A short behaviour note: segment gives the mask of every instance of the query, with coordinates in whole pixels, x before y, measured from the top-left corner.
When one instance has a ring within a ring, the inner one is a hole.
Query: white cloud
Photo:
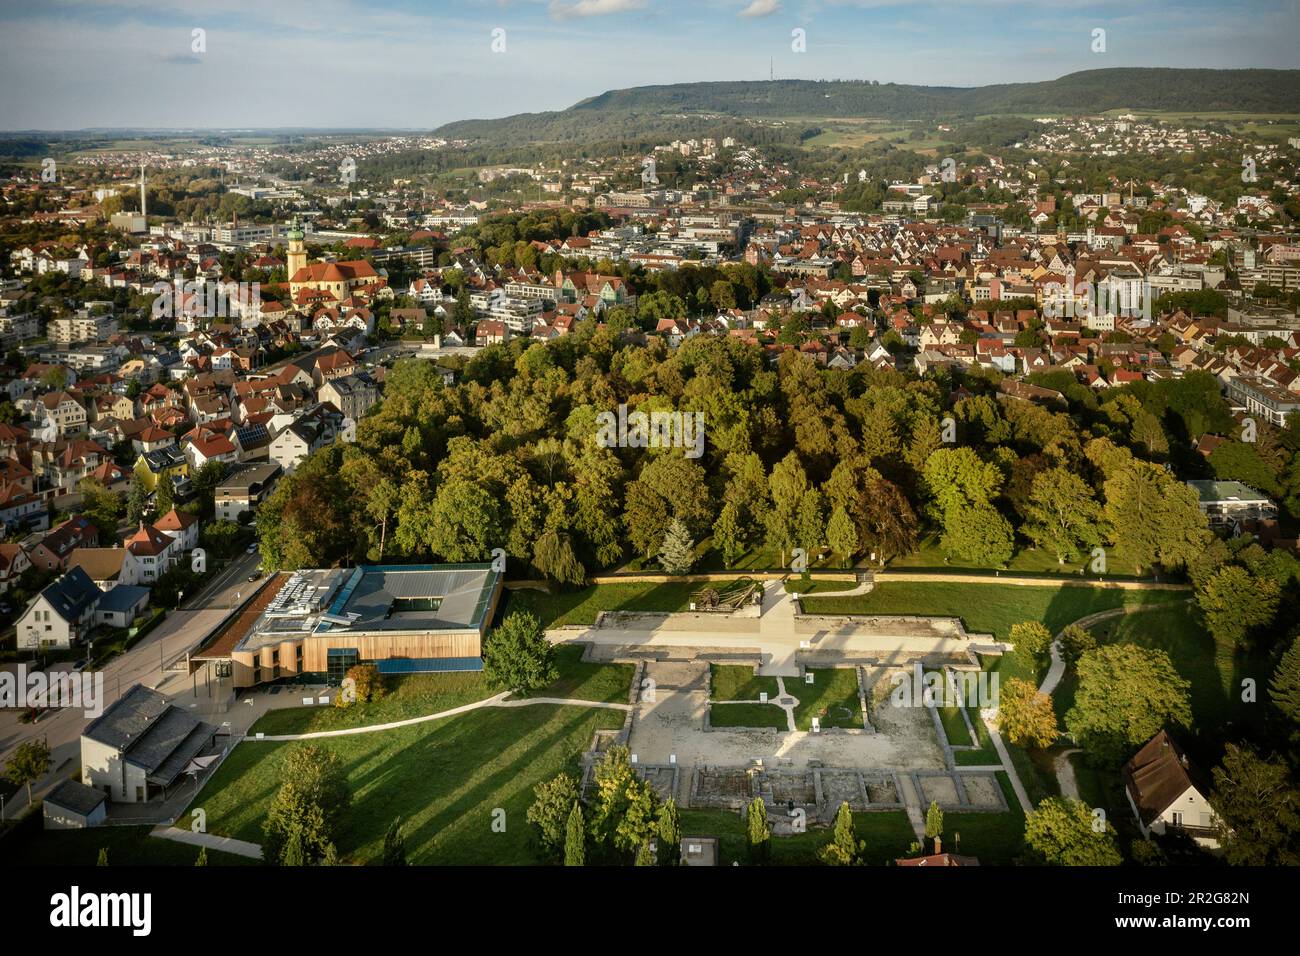
[[[645,5],[645,0],[576,0],[576,2],[564,2],[564,0],[552,0],[549,9],[552,16],[557,19],[600,16],[640,9]]]
[[[753,0],[750,4],[739,13],[739,17],[752,18],[760,18],[769,16],[781,10],[781,0]]]

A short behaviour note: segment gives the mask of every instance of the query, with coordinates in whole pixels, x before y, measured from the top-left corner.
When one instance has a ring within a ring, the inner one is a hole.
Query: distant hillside
[[[859,81],[808,81],[796,80],[689,83],[609,91],[583,101],[564,111],[511,116],[498,120],[463,121],[442,126],[438,134],[454,138],[517,139],[522,136],[542,141],[583,141],[654,135],[657,126],[676,135],[695,118],[681,114],[725,114],[738,119],[776,117],[931,119],[1032,112],[1096,113],[1116,109],[1216,112],[1285,113],[1300,110],[1300,70],[1240,70],[1117,68],[1077,72],[1051,81],[966,88],[877,84]]]

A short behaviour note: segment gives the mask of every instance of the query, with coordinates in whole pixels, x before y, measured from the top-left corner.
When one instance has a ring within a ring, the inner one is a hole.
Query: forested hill
[[[1116,109],[1161,110],[1207,113],[1221,112],[1294,113],[1300,100],[1300,70],[1224,70],[1149,68],[1118,68],[1077,72],[1051,81],[966,88],[918,86],[860,81],[812,81],[796,80],[688,83],[607,91],[562,111],[511,116],[496,120],[469,120],[446,125],[437,132],[451,138],[489,139],[526,137],[542,140],[593,139],[595,125],[604,125],[606,134],[617,132],[609,127],[635,117],[642,130],[658,116],[666,126],[680,122],[682,113],[726,114],[736,117],[795,117],[917,119],[1042,112],[1086,114]]]

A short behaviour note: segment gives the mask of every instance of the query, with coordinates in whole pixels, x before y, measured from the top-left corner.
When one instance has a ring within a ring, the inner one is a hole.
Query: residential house
[[[67,648],[84,639],[94,625],[95,608],[103,594],[81,568],[74,568],[47,586],[33,599],[16,624],[17,647],[21,649],[37,649],[43,647]]]
[[[1235,534],[1240,534],[1245,524],[1276,520],[1278,513],[1277,505],[1265,495],[1239,481],[1190,480],[1185,483],[1197,493],[1201,511],[1206,514],[1211,528],[1228,530]]]
[[[43,530],[48,527],[49,515],[48,506],[43,499],[16,482],[6,482],[0,485],[0,522],[5,534],[33,530]]]
[[[189,551],[198,546],[201,526],[201,519],[196,515],[174,509],[156,520],[153,526],[176,541],[180,551]]]
[[[123,584],[113,588],[104,594],[96,608],[95,623],[113,628],[130,628],[141,613],[147,608],[151,593],[148,588]]]
[[[1181,830],[1204,848],[1217,848],[1219,843],[1215,825],[1215,815],[1209,802],[1210,784],[1188,758],[1180,746],[1166,730],[1161,730],[1126,763],[1122,771],[1129,802],[1143,835],[1149,838],[1151,834],[1164,835],[1172,829]]]
[[[66,391],[53,391],[41,396],[37,402],[36,409],[41,421],[54,423],[60,435],[66,435],[84,430],[88,420],[86,409],[78,400]]]
[[[7,593],[11,585],[19,579],[25,570],[31,567],[31,563],[22,545],[15,543],[0,543],[0,595]]]
[[[347,418],[356,421],[365,415],[378,399],[378,386],[368,374],[363,372],[328,379],[319,388],[317,394],[320,401],[332,403]]]
[[[144,584],[152,584],[180,561],[182,550],[177,539],[142,521],[136,531],[124,541],[123,546],[135,556],[140,566],[140,582]]]
[[[52,530],[27,551],[32,564],[37,567],[50,571],[67,569],[70,556],[77,548],[98,546],[99,530],[83,516],[78,515],[70,518]]]
[[[132,551],[121,547],[82,547],[75,550],[69,558],[68,569],[79,568],[87,574],[101,590],[107,592],[119,585],[137,585],[142,579],[140,561]]]
[[[232,470],[219,484],[215,492],[215,512],[217,520],[237,521],[240,515],[253,509],[269,495],[282,471],[281,466],[274,461],[242,466]]]

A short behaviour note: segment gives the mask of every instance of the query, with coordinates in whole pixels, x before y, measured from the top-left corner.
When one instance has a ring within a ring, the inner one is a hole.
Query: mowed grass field
[[[788,728],[786,712],[781,708],[773,704],[753,703],[719,703],[711,705],[709,709],[709,716],[711,727],[772,728],[784,731]]]
[[[493,696],[497,692],[490,687],[480,671],[459,673],[415,674],[389,680],[389,690],[380,700],[339,708],[333,706],[291,707],[267,711],[251,728],[252,733],[261,732],[271,735],[299,734],[366,726],[420,717],[457,707]],[[287,691],[291,698],[297,696],[291,686]]]
[[[787,679],[787,692],[799,701],[793,710],[797,730],[810,731],[813,717],[818,718],[821,728],[863,728],[863,720],[856,667],[832,669],[808,670],[802,680]],[[806,683],[807,674],[813,675],[813,684]]]
[[[563,771],[578,774],[578,760],[598,729],[616,729],[623,724],[623,711],[542,704],[517,708],[487,708],[433,722],[377,732],[316,740],[313,744],[336,753],[345,765],[353,799],[337,843],[344,862],[372,864],[381,860],[384,835],[395,817],[403,820],[408,861],[413,864],[522,865],[540,863],[526,817],[535,786]],[[193,805],[205,809],[210,833],[261,843],[264,816],[281,784],[280,767],[287,749],[301,744],[244,742],[235,749]],[[505,832],[493,831],[496,809],[504,810]]]
[[[1045,575],[1077,578],[1083,573],[1095,579],[1096,574],[1091,571],[1092,557],[1088,556],[1077,561],[1061,564],[1054,553],[1046,549],[1034,547],[1024,547],[1017,550],[1005,568],[1003,573]],[[970,561],[948,555],[942,549],[939,536],[931,535],[923,539],[915,552],[892,559],[888,567],[894,570],[924,569],[933,571],[952,570],[992,571],[1000,566]],[[1132,559],[1120,549],[1111,547],[1106,554],[1106,578],[1120,579],[1141,577]]]
[[[570,625],[592,625],[601,610],[615,610],[653,612],[671,612],[684,611],[688,608],[690,595],[703,585],[684,582],[659,583],[644,582],[592,585],[578,590],[553,593],[523,588],[511,590],[505,612],[529,611],[539,618],[544,629]]]
[[[774,701],[778,695],[778,682],[775,677],[765,676],[757,676],[753,667],[746,665],[729,665],[712,663],[710,667],[711,699],[722,701],[759,701],[760,693],[767,692],[769,701]]]
[[[284,708],[269,711],[254,724],[252,731],[275,735],[298,734],[375,725],[426,716],[492,697],[499,691],[488,683],[482,672],[415,674],[388,679],[388,693],[377,701],[355,704],[345,709],[329,706]],[[584,645],[567,645],[555,648],[555,661],[559,676],[555,682],[527,696],[616,703],[627,703],[634,665],[583,662]]]
[[[997,640],[1006,640],[1012,625],[1024,621],[1041,621],[1054,633],[1081,617],[1107,609],[1170,603],[1185,600],[1189,593],[1177,591],[1138,591],[1082,586],[1005,584],[994,579],[986,583],[944,582],[881,582],[868,594],[849,597],[811,596],[802,601],[806,612],[826,614],[907,614],[960,617],[970,633],[991,633]]]
[[[1131,644],[1165,651],[1181,677],[1188,681],[1194,732],[1212,741],[1219,739],[1223,728],[1232,723],[1236,728],[1262,721],[1268,709],[1259,703],[1246,703],[1241,700],[1241,681],[1246,678],[1253,678],[1261,698],[1266,696],[1271,667],[1263,655],[1236,655],[1231,647],[1218,643],[1204,627],[1193,603],[1180,603],[1102,622],[1090,629],[1100,644]],[[1060,721],[1073,705],[1078,684],[1075,670],[1070,667],[1052,697]]]

